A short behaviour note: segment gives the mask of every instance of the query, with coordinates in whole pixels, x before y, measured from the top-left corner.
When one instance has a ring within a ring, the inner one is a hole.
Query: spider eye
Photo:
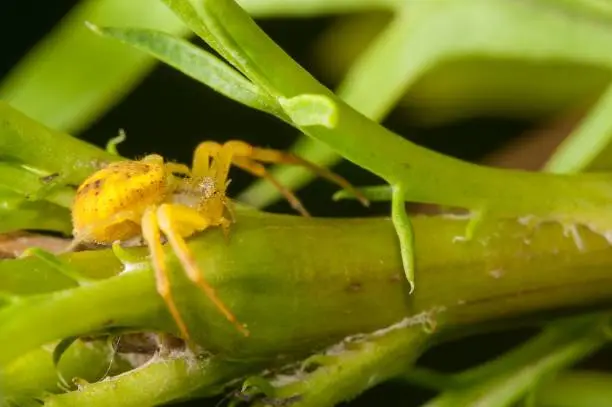
[[[185,179],[188,178],[188,174],[187,174],[180,172],[172,172],[172,175],[177,178]]]

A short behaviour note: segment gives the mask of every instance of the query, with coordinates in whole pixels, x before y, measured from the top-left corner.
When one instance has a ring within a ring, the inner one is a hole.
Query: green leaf
[[[387,185],[381,185],[379,186],[374,186],[358,188],[358,191],[369,200],[373,202],[380,201],[391,201],[393,190],[391,186]],[[338,190],[333,196],[333,200],[337,201],[347,199],[357,199],[356,195],[350,191],[344,190]]]
[[[91,21],[110,26],[131,24],[162,30],[177,36],[185,36],[189,33],[184,25],[158,1],[144,0],[82,0],[69,12],[67,16],[16,65],[0,85],[0,99],[8,100],[14,106],[52,128],[78,133],[113,106],[135,87],[153,68],[155,61],[150,57],[112,43],[101,41],[87,32],[83,22]],[[338,1],[302,0],[288,2],[284,0],[242,0],[242,5],[255,15],[262,17],[287,16],[304,16],[372,10],[389,9],[396,6],[397,0],[346,0]],[[41,97],[43,93],[54,97]]]
[[[0,233],[4,233],[22,230],[29,230],[54,231],[69,235],[72,230],[72,225],[70,213],[66,208],[53,204],[47,201],[27,201],[24,196],[11,190],[0,187]]]
[[[579,172],[583,170],[611,170],[612,166],[609,159],[612,151],[612,117],[610,113],[612,109],[612,84],[605,92],[571,135],[564,140],[547,163],[544,169],[549,172],[560,173],[566,173]]]
[[[335,14],[343,14],[373,11],[389,11],[404,4],[405,0],[305,0],[240,0],[239,4],[252,15],[256,17],[308,17]]]
[[[60,360],[69,347],[79,338],[77,337],[69,337],[64,339],[63,339],[54,347],[52,357],[53,365],[57,370]]]
[[[13,108],[7,103],[0,101],[0,159],[15,161],[37,170],[46,175],[51,174],[59,174],[65,183],[77,185],[88,176],[105,164],[122,159],[90,144],[81,141],[63,132],[51,129]]]
[[[95,21],[105,25],[119,25],[132,24],[165,30],[179,36],[188,34],[187,28],[159,1],[143,0],[82,0],[64,18],[9,74],[0,85],[0,99],[6,100],[17,109],[52,128],[76,133],[85,128],[122,98],[148,74],[155,64],[154,58],[114,43],[101,40],[85,28],[85,21]]]
[[[0,162],[0,185],[5,188],[17,193],[21,195],[25,198],[35,195],[45,187],[49,181],[45,181],[45,177],[39,176],[32,172],[27,170],[21,166],[15,164],[4,162]],[[71,208],[74,197],[74,189],[64,186],[58,186],[48,191],[43,198],[50,202],[65,208]]]
[[[2,383],[3,394],[12,399],[21,397],[40,400],[50,393],[56,393],[75,388],[72,382],[73,378],[94,382],[104,379],[106,375],[114,375],[122,373],[131,368],[131,364],[119,356],[113,357],[113,351],[103,340],[75,341],[62,352],[61,363],[55,364],[53,359],[57,358],[59,351],[58,346],[64,347],[68,344],[68,340],[58,344],[51,344],[39,348],[22,356],[1,371],[0,383]],[[65,388],[58,381],[58,376],[68,382]],[[24,406],[18,402],[17,406]]]
[[[448,390],[424,405],[428,407],[481,406],[501,407],[512,405],[525,397],[526,393],[533,389],[539,380],[554,373],[567,366],[580,360],[593,353],[611,339],[605,335],[605,330],[609,329],[610,315],[604,315],[597,317],[584,317],[549,325],[544,332],[520,348],[490,363],[458,375],[457,380],[464,385],[460,388]]]
[[[146,52],[218,92],[233,100],[256,109],[286,118],[275,100],[226,63],[210,53],[198,48],[186,41],[158,31],[142,29],[130,29],[97,27],[89,22],[88,27],[93,31],[101,36],[113,38]]]

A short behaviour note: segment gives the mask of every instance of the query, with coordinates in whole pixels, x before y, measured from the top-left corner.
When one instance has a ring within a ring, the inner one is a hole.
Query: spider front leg
[[[215,185],[218,190],[224,192],[228,176],[231,157],[227,161],[226,154],[221,155],[222,145],[216,142],[211,141],[207,141],[199,144],[194,152],[192,170],[194,176],[199,177],[211,177],[215,179]]]
[[[152,259],[153,266],[155,273],[156,289],[166,304],[172,316],[178,327],[181,334],[185,340],[189,340],[189,335],[187,327],[180,314],[172,295],[168,272],[166,266],[166,258],[161,241],[161,235],[157,216],[155,208],[148,208],[145,212],[142,218],[142,234],[147,243]]]
[[[184,240],[183,236],[189,236],[198,231],[202,231],[213,225],[219,224],[223,224],[223,219],[215,223],[201,214],[197,211],[189,207],[169,204],[162,204],[157,211],[157,215],[159,227],[166,237],[183,267],[189,279],[203,291],[226,318],[236,326],[236,327],[243,335],[248,336],[249,332],[237,319],[225,304],[221,300],[212,286],[207,282],[198,266],[196,261],[191,251]]]
[[[239,156],[235,156],[232,161],[236,166],[250,173],[255,176],[263,178],[267,180],[273,184],[297,212],[306,217],[310,217],[310,215],[301,202],[293,192],[288,189],[272,176],[262,164]]]

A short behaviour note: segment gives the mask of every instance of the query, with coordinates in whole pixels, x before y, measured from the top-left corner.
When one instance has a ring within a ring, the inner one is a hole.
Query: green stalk
[[[327,349],[321,354],[309,358],[291,374],[284,373],[273,379],[272,383],[275,387],[271,398],[281,401],[292,400],[295,407],[330,407],[357,396],[366,389],[373,387],[399,374],[419,356],[432,333],[431,327],[435,325],[436,309],[431,312],[406,319],[392,326],[367,335],[349,337]],[[269,403],[265,401],[254,405],[263,407]],[[309,372],[304,369],[315,370]]]
[[[578,400],[581,407],[597,407],[606,405],[612,398],[612,376],[608,373],[592,371],[571,371],[564,372],[548,380],[543,380],[535,392],[534,398],[536,407],[571,407],[575,406]]]
[[[612,107],[612,84],[605,91],[595,105],[571,136],[564,140],[547,163],[543,170],[556,173],[580,172],[587,169],[603,171],[609,168],[609,157],[610,143],[612,136],[612,121],[609,117],[608,113]]]
[[[528,391],[541,379],[593,353],[609,341],[610,314],[580,317],[551,324],[540,334],[522,346],[499,358],[481,366],[453,376],[452,382],[455,388],[446,391],[426,404],[427,407],[474,406],[506,406],[521,400]]]
[[[259,17],[275,17],[280,16],[303,17],[309,17],[329,14],[359,12],[364,12],[374,10],[391,10],[401,5],[404,2],[400,0],[293,0],[289,2],[284,0],[240,0],[239,4],[247,10],[252,15]]]
[[[252,333],[247,339],[222,317],[201,292],[188,283],[171,255],[172,289],[195,342],[215,354],[226,373],[199,387],[193,384],[200,375],[207,375],[207,363],[199,367],[189,362],[190,355],[146,367],[58,398],[74,406],[80,401],[126,397],[133,401],[139,397],[133,389],[138,386],[154,389],[166,374],[171,378],[155,400],[167,400],[219,392],[224,383],[266,367],[291,362],[355,334],[371,332],[423,314],[431,315],[437,331],[459,333],[475,324],[499,323],[502,318],[517,317],[524,323],[529,316],[553,309],[602,305],[611,299],[612,283],[609,272],[612,256],[607,241],[592,232],[581,230],[583,249],[579,251],[573,238],[564,235],[561,226],[550,224],[531,230],[511,220],[487,225],[482,235],[470,242],[454,242],[466,226],[466,220],[438,217],[416,217],[414,227],[422,238],[415,242],[421,288],[409,296],[392,225],[388,219],[326,220],[241,212],[229,240],[214,230],[189,240],[204,273],[226,303]],[[153,279],[141,249],[135,250],[136,259],[131,272],[112,277],[121,267],[110,250],[66,254],[73,267],[87,271],[90,277],[110,277],[79,286],[45,267],[45,263],[30,259],[0,261],[0,277],[13,282],[11,292],[20,296],[16,302],[6,304],[0,312],[0,363],[8,367],[15,359],[53,340],[113,329],[177,332],[164,304],[154,288]],[[363,389],[364,366],[376,367],[384,379],[398,373],[381,355],[417,355],[419,346],[407,332],[406,343],[399,339],[397,352],[369,352],[376,342],[343,356],[336,364],[323,363],[321,371],[303,383],[306,399],[320,400],[306,391],[309,386],[321,390],[320,396],[335,400]],[[326,390],[325,376],[343,366],[347,368],[341,376],[348,392]],[[41,282],[45,274],[48,280],[63,279],[48,289],[22,296],[33,279]],[[32,270],[29,279],[18,280],[23,268]],[[380,349],[396,342],[383,342]]]
[[[582,250],[556,225],[543,225],[533,232],[512,221],[498,223],[473,242],[453,242],[466,226],[466,221],[441,218],[416,218],[414,227],[422,238],[415,245],[422,288],[409,296],[391,222],[383,219],[319,220],[283,216],[243,214],[227,242],[217,230],[191,239],[191,246],[208,278],[240,320],[248,325],[252,335],[246,338],[236,331],[197,289],[187,282],[175,262],[171,262],[173,289],[179,306],[192,330],[193,340],[211,351],[232,359],[274,358],[284,354],[290,359],[359,332],[368,332],[388,326],[406,317],[436,308],[444,309],[439,314],[440,327],[457,327],[561,307],[592,305],[608,299],[612,282],[608,271],[612,258],[607,241],[587,230],[582,231]],[[113,327],[176,332],[163,302],[156,293],[150,269],[140,269],[95,283],[45,294],[29,296],[0,310],[0,361],[6,363],[24,353],[50,341]],[[115,257],[108,250],[87,253],[87,268],[109,270],[108,261]],[[6,260],[7,273],[12,273],[10,265],[26,260]],[[65,257],[76,261],[85,254],[76,253]]]

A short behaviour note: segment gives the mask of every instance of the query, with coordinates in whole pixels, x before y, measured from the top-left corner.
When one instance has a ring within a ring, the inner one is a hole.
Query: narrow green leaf
[[[45,174],[59,174],[64,182],[77,185],[85,178],[105,164],[122,159],[122,158],[79,140],[61,131],[53,130],[15,109],[5,102],[0,101],[0,159],[20,162]]]
[[[0,85],[0,97],[21,111],[52,128],[76,133],[85,128],[116,103],[148,74],[155,63],[154,59],[137,51],[101,39],[91,33],[84,25],[84,21],[94,21],[106,25],[123,25],[130,24],[164,30],[179,36],[187,34],[189,29],[160,2],[148,0],[83,0],[21,61],[13,69]]]
[[[374,202],[379,201],[391,201],[393,190],[391,186],[387,185],[382,185],[378,186],[374,186],[358,188],[358,191],[364,195],[367,199]],[[347,199],[357,199],[356,195],[350,191],[344,190],[338,190],[333,196],[333,200],[337,201]]]
[[[53,365],[57,370],[61,358],[68,349],[79,337],[69,337],[64,339],[63,339],[54,347],[52,357]]]
[[[605,330],[609,329],[610,315],[604,315],[597,317],[584,317],[552,324],[542,333],[522,347],[490,363],[457,376],[458,381],[467,385],[449,390],[427,403],[425,407],[483,406],[500,407],[512,405],[522,399],[528,391],[533,390],[539,379],[555,373],[561,369],[591,354],[611,339],[605,335]]]
[[[20,230],[26,230],[31,229],[38,230],[55,231],[69,235],[72,230],[72,226],[70,212],[65,208],[51,203],[47,201],[27,201],[23,195],[15,192],[2,186],[0,189],[0,233],[5,233]]]
[[[403,5],[406,0],[297,0],[239,0],[239,4],[252,15],[256,17],[308,17],[335,14],[340,14],[373,11],[387,11]]]
[[[133,366],[119,355],[113,357],[113,351],[103,340],[75,341],[70,344],[68,339],[57,345],[52,344],[43,346],[28,353],[13,362],[0,372],[0,382],[5,393],[9,398],[26,397],[39,400],[45,397],[50,393],[55,393],[75,388],[73,381],[76,377],[82,381],[95,382],[105,379],[107,375],[115,375],[125,372]],[[62,353],[60,362],[58,358],[60,351],[59,347],[68,347]],[[65,383],[59,383],[62,378]],[[18,406],[23,407],[19,402]]]
[[[226,63],[222,61],[216,56],[197,47],[184,40],[159,31],[142,29],[98,27],[88,22],[89,29],[102,36],[113,38],[146,52],[229,98],[250,107],[285,118],[280,107],[273,97],[267,94]]]
[[[54,181],[45,181],[45,177],[39,176],[18,165],[5,162],[0,162],[0,185],[14,192],[18,193],[26,199],[36,194],[48,184],[46,183]],[[66,208],[71,208],[75,191],[71,188],[63,186],[58,186],[50,190],[48,194],[40,198]]]
[[[579,172],[586,169],[599,170],[610,170],[612,166],[609,159],[611,155],[612,127],[612,85],[610,85],[573,133],[562,142],[545,166],[546,171],[557,173],[566,173]]]

